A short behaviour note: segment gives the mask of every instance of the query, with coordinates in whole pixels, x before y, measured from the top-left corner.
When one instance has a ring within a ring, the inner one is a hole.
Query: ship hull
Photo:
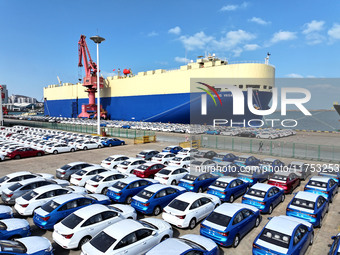
[[[195,95],[188,93],[180,93],[176,94],[146,95],[142,96],[112,97],[105,97],[101,98],[101,103],[103,107],[108,113],[108,118],[114,120],[127,120],[155,122],[186,123],[204,123],[211,124],[209,120],[215,117],[214,104],[212,100],[208,102],[208,109],[213,109],[207,113],[208,118],[200,115],[201,109],[201,105],[200,101],[201,93],[195,93]],[[88,103],[88,99],[65,99],[63,100],[46,100],[44,106],[46,115],[57,117],[71,117],[76,118],[81,111],[81,106]],[[233,116],[232,111],[232,97],[222,95],[223,103],[222,109],[217,112],[223,112],[223,118],[238,121],[254,119],[259,119],[259,116],[252,114],[245,106],[245,114],[241,116]],[[268,109],[268,105],[272,97],[272,93],[267,91],[258,91],[258,101],[261,102],[261,109]],[[231,92],[224,92],[220,94],[227,94]],[[215,118],[222,118],[220,115]],[[245,99],[247,92],[245,91]]]
[[[338,114],[340,115],[340,105],[336,104],[335,103],[334,107]]]

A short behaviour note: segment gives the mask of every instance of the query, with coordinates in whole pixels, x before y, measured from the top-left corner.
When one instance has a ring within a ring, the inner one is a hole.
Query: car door
[[[241,223],[242,229],[242,235],[244,235],[248,233],[253,227],[255,224],[255,220],[257,220],[253,216],[254,213],[248,209],[242,209],[243,219]]]
[[[337,189],[338,189],[337,184],[333,179],[330,179],[328,185],[329,190],[331,191],[331,195],[332,197],[335,196]]]
[[[58,219],[61,219],[67,217],[67,216],[75,211],[75,208],[77,208],[77,199],[74,199],[65,203],[57,210],[59,212],[53,216],[57,219],[56,221],[58,221]]]
[[[274,187],[272,188],[274,193],[274,197],[275,205],[279,204],[281,200],[280,191],[277,187]]]
[[[272,203],[274,208],[276,204],[275,203],[275,196],[274,196],[275,194],[273,188],[272,188],[268,190],[267,193],[266,198],[267,196],[267,201],[265,201],[268,206]]]
[[[189,217],[191,218],[195,218],[198,220],[196,220],[197,222],[204,218],[206,213],[201,207],[201,203],[200,199],[196,199],[191,205],[189,209],[190,214]]]
[[[82,234],[83,236],[88,235],[89,235],[92,237],[104,228],[101,226],[108,222],[103,222],[103,217],[102,213],[98,213],[94,215],[93,215],[82,224],[81,229],[83,233]]]
[[[234,231],[235,237],[238,233],[242,239],[243,234],[244,236],[245,231],[243,227],[242,226],[242,222],[244,218],[242,211],[238,211],[234,216],[232,224],[232,225],[234,229]]]
[[[209,198],[205,197],[204,197],[200,199],[201,208],[203,214],[203,218],[207,217],[214,209],[214,204]]]
[[[304,254],[306,249],[305,247],[306,243],[308,229],[307,232],[306,229],[301,227],[303,225],[299,225],[295,230],[292,236],[293,238],[294,255],[295,254]],[[307,249],[308,247],[308,241],[307,243]],[[305,232],[303,232],[304,230]]]
[[[167,189],[163,189],[159,191],[158,191],[154,198],[153,205],[152,205],[153,207],[157,206],[161,206],[161,208],[163,208],[167,205],[166,200],[167,202]]]
[[[137,241],[137,239],[136,232],[132,232],[121,239],[114,248],[114,254],[121,255],[132,255],[139,254],[141,253],[137,246],[134,246],[134,245]]]
[[[158,244],[159,240],[154,236],[152,235],[153,231],[153,230],[145,228],[144,228],[136,231],[137,240],[138,241],[133,244],[133,248],[132,249],[136,252],[130,254],[138,254],[142,253],[143,254],[149,250],[151,248]]]
[[[317,208],[318,214],[319,214],[323,217],[325,216],[327,209],[327,201],[323,196],[319,196],[317,200],[316,206]]]

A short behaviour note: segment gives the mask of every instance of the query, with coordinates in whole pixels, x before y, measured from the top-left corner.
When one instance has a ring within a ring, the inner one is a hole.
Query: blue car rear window
[[[259,190],[255,189],[249,189],[248,193],[246,194],[253,196],[261,198],[264,198],[266,194],[266,192],[264,191]]]
[[[288,249],[289,247],[290,240],[291,236],[286,235],[282,233],[269,229],[265,228],[259,238],[260,239],[266,242]]]
[[[212,212],[206,219],[206,221],[208,221],[221,226],[226,227],[228,226],[231,219],[231,217],[215,212]]]
[[[303,208],[308,209],[314,210],[315,204],[315,202],[308,201],[303,199],[295,198],[294,198],[291,203],[291,205],[292,205]]]
[[[197,176],[192,175],[188,174],[184,176],[183,179],[186,180],[195,181],[197,178]]]

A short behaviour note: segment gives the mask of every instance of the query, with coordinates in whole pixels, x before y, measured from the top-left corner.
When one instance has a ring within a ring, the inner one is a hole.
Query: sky
[[[88,38],[94,35],[100,35],[106,39],[100,46],[100,69],[104,76],[114,75],[113,69],[131,68],[133,73],[157,69],[174,69],[190,60],[195,60],[197,56],[212,53],[231,62],[244,61],[263,61],[268,51],[271,55],[270,61],[276,68],[276,78],[338,78],[340,69],[340,1],[302,0],[259,0],[255,1],[217,0],[174,0],[170,1],[148,0],[144,1],[130,0],[99,0],[95,1],[83,0],[0,0],[1,15],[0,20],[0,84],[7,84],[9,94],[21,94],[34,97],[41,101],[43,97],[43,87],[58,83],[57,76],[64,82],[76,83],[80,77],[84,75],[84,70],[78,67],[78,41],[81,34],[86,35],[92,58],[96,61],[96,45]],[[340,83],[332,83],[325,86],[311,87],[314,108],[329,108],[329,101],[340,101]]]

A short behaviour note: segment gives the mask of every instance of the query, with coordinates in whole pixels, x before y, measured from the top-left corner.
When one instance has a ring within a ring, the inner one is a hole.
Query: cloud
[[[324,29],[324,27],[325,21],[321,21],[313,20],[309,23],[304,24],[304,29],[302,33],[305,34],[309,34],[314,32],[318,32]]]
[[[340,38],[340,24],[336,23],[334,23],[331,29],[328,30],[328,35],[332,41],[337,40],[339,40]]]
[[[241,48],[237,48],[231,51],[235,54],[232,55],[235,57],[239,57],[243,51]]]
[[[299,74],[293,73],[286,75],[286,77],[291,78],[303,78],[303,76]]]
[[[262,25],[267,25],[271,23],[270,21],[266,21],[262,19],[257,17],[253,17],[253,18],[248,20],[248,21],[256,23]]]
[[[224,6],[219,10],[222,11],[234,11],[238,9],[246,8],[248,5],[248,3],[246,2],[244,2],[240,5],[228,5]]]
[[[154,37],[159,35],[157,32],[153,31],[149,33],[146,35],[149,37]]]
[[[168,30],[168,32],[169,34],[173,34],[178,35],[181,33],[181,28],[178,26],[175,27]]]
[[[208,36],[202,31],[190,36],[181,36],[179,39],[183,44],[186,49],[190,51],[191,50],[201,49],[201,50],[205,48],[208,43],[214,40],[214,37],[210,36]]]
[[[325,83],[327,84],[316,84],[309,86],[309,88],[316,89],[331,90],[339,90],[340,88],[337,86],[331,85],[333,84],[329,84]]]
[[[179,56],[175,57],[174,61],[175,60],[177,62],[182,63],[186,63],[190,62],[190,60],[186,58],[182,57],[177,57]]]
[[[259,49],[261,47],[257,44],[247,44],[243,46],[244,50],[249,51],[251,51]]]
[[[216,40],[213,42],[214,46],[220,49],[230,50],[243,43],[251,40],[256,38],[257,37],[253,34],[240,29],[239,30],[231,31],[227,32],[226,35],[219,40]]]
[[[296,33],[297,32],[285,31],[280,30],[280,31],[275,33],[272,38],[270,42],[273,44],[278,42],[283,41],[293,40],[297,38]]]
[[[326,37],[318,33],[311,33],[306,35],[307,44],[312,45],[313,45],[319,44],[325,41],[326,39]]]

